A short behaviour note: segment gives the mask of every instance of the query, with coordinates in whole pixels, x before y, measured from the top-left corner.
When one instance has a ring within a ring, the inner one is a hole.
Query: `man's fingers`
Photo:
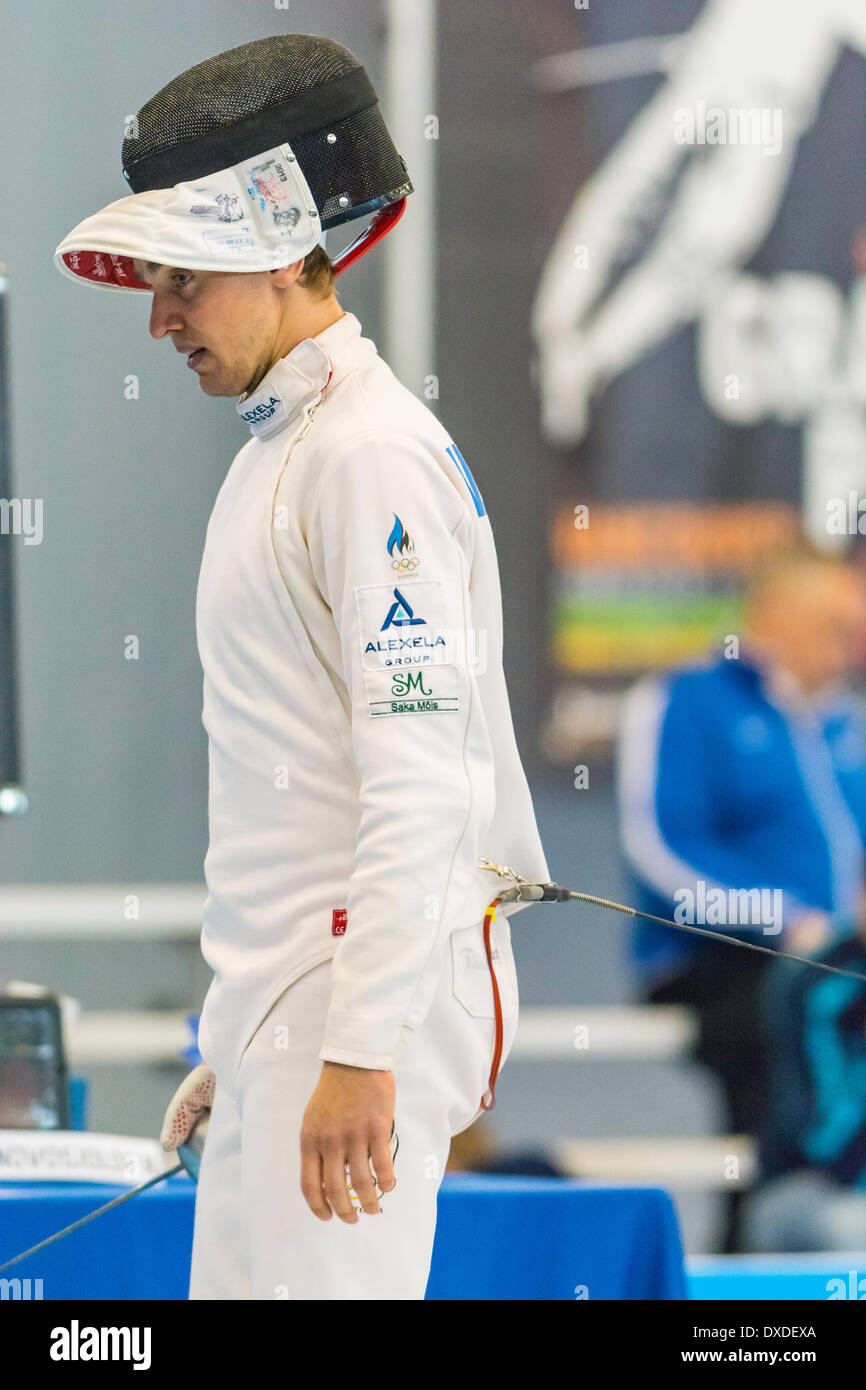
[[[338,1137],[334,1132],[323,1131],[314,1124],[301,1130],[301,1189],[308,1206],[323,1221],[335,1214],[346,1224],[357,1224],[360,1209],[366,1214],[382,1214],[378,1197],[397,1186],[392,1164],[398,1143],[392,1122],[390,1134],[386,1134],[377,1124],[375,1137],[368,1139],[363,1137],[363,1127]]]
[[[397,1185],[393,1167],[392,1146],[388,1136],[379,1136],[371,1143],[371,1158],[372,1166],[379,1188],[383,1193],[391,1191]]]
[[[322,1185],[325,1197],[331,1208],[339,1218],[348,1224],[355,1224],[359,1219],[349,1194],[345,1167],[346,1161],[344,1146],[331,1148],[322,1158]]]
[[[370,1158],[366,1146],[355,1145],[349,1152],[348,1161],[351,1184],[364,1212],[368,1214],[378,1214],[380,1209],[373,1176],[370,1166]]]
[[[308,1206],[320,1220],[330,1220],[332,1213],[324,1194],[321,1158],[317,1147],[306,1146],[302,1139],[301,1150],[301,1189]]]

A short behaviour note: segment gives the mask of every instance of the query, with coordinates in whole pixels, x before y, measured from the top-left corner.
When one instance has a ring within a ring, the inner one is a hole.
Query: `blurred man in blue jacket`
[[[639,909],[802,955],[816,953],[859,918],[863,893],[866,832],[866,724],[861,704],[847,686],[863,650],[866,605],[862,576],[850,563],[802,544],[770,558],[755,577],[747,597],[741,634],[725,638],[724,653],[701,664],[639,682],[626,699],[618,759],[618,789],[622,842]],[[719,1074],[728,1101],[729,1123],[736,1132],[755,1133],[765,1104],[766,1056],[759,1025],[758,990],[769,957],[642,922],[633,936],[633,960],[646,1001],[687,1004],[697,1011],[700,1027],[696,1056]]]
[[[862,980],[798,968],[778,959],[766,973],[761,1002],[769,1039],[769,1086],[766,1110],[760,1134],[760,1181],[745,1203],[745,1249],[762,1252],[866,1250],[866,985]],[[861,920],[858,930],[834,942],[819,958],[826,963],[861,974],[866,973],[866,924]],[[863,1280],[854,1296],[862,1298],[866,1284]]]

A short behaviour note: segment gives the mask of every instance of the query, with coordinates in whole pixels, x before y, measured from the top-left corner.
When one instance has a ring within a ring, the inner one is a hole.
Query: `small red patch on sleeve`
[[[332,936],[341,936],[345,934],[347,926],[347,909],[343,908],[339,909],[334,908],[332,912]]]

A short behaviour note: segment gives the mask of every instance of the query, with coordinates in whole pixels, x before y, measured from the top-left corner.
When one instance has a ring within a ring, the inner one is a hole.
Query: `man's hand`
[[[393,1123],[395,1088],[393,1073],[324,1061],[318,1085],[307,1106],[301,1128],[301,1188],[309,1207],[322,1220],[330,1220],[332,1212],[349,1225],[359,1221],[348,1191],[346,1169],[348,1165],[352,1185],[365,1213],[376,1214],[380,1212],[375,1183],[386,1193],[396,1185],[389,1146]]]
[[[829,945],[832,935],[832,924],[829,914],[817,910],[804,913],[795,921],[789,929],[784,942],[785,949],[802,956],[815,955]]]

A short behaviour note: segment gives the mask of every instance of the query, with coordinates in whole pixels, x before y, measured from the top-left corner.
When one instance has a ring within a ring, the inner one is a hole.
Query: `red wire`
[[[503,1045],[503,1024],[500,994],[493,964],[490,935],[491,925],[496,908],[502,900],[496,897],[489,905],[484,916],[484,942],[493,990],[495,1018],[495,1038],[493,1059],[488,1081],[488,1090],[481,1099],[481,1105],[484,1110],[492,1110],[495,1105],[495,1086],[501,1060]]]

